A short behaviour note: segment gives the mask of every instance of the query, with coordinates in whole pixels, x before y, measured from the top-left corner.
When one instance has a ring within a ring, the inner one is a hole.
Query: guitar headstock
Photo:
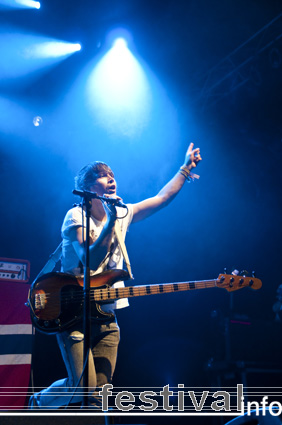
[[[217,279],[216,284],[217,287],[226,289],[229,292],[234,291],[240,289],[244,287],[249,287],[255,290],[260,289],[262,285],[262,283],[260,279],[253,277],[234,275],[220,274]]]

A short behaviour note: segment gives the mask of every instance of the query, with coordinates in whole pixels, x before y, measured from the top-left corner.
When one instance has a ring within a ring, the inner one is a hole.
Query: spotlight
[[[31,0],[15,0],[16,3],[22,6],[27,7],[33,8],[40,9],[41,5],[40,6],[40,2]]]
[[[132,35],[127,29],[118,27],[111,30],[106,37],[105,44],[107,47],[107,49],[116,48],[123,50],[121,49],[127,49],[132,50],[133,44]]]
[[[37,116],[33,118],[33,123],[35,127],[39,127],[43,122],[43,121],[42,117],[38,116]]]
[[[0,28],[1,59],[0,68],[0,87],[4,84],[6,84],[10,79],[11,83],[20,76],[29,75],[33,72],[55,64],[62,60],[67,59],[70,55],[78,53],[82,48],[80,44],[76,43],[71,43],[24,32],[13,26],[4,28]]]
[[[127,33],[119,31],[112,34],[108,38],[109,49],[95,66],[89,78],[87,86],[88,98],[88,104],[96,119],[107,129],[115,134],[119,133],[127,136],[135,134],[148,123],[151,100],[149,83],[141,64],[131,51],[128,46],[131,40]]]
[[[78,42],[77,44],[73,44],[73,47],[74,51],[80,51],[81,50],[81,46]]]
[[[40,2],[34,2],[34,6],[36,9],[40,9],[41,5]]]
[[[122,49],[127,48],[127,41],[123,38],[118,38],[114,41],[113,46],[115,48],[117,48]]]
[[[63,42],[53,41],[41,43],[34,45],[25,50],[26,57],[35,58],[61,57],[69,55],[73,53],[81,50],[81,45],[77,43],[75,44]]]

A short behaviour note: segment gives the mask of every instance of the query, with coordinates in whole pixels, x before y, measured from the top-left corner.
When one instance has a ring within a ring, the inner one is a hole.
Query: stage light
[[[89,78],[87,87],[88,103],[93,112],[103,126],[107,126],[110,131],[120,132],[125,135],[132,135],[138,133],[146,124],[149,118],[151,99],[150,87],[141,65],[128,47],[126,39],[116,35],[114,39],[110,40],[112,46],[97,64]]]
[[[40,6],[40,2],[31,0],[0,0],[0,5],[5,7],[16,8],[31,8],[40,9],[41,5]]]
[[[35,127],[39,127],[43,122],[43,121],[42,117],[38,116],[37,116],[33,118],[33,124]]]
[[[81,45],[77,43],[71,43],[46,37],[40,36],[36,34],[28,34],[12,26],[0,28],[1,50],[0,75],[0,85],[6,85],[9,78],[13,84],[15,79],[21,76],[30,75],[35,71],[53,65],[59,61],[63,60],[72,54],[81,50]]]
[[[39,43],[28,47],[25,51],[26,57],[31,58],[49,58],[62,57],[76,52],[81,50],[81,45],[77,43],[75,44],[68,43],[55,41],[48,41],[50,42]]]
[[[36,9],[40,9],[40,2],[36,1],[28,0],[16,0],[16,3],[25,7],[36,8]]]
[[[127,48],[131,50],[132,50],[133,45],[133,41],[131,33],[127,30],[128,29],[118,27],[111,30],[106,37],[105,44],[106,48],[110,49],[110,48],[114,47],[115,48]]]
[[[75,43],[77,44],[73,44],[74,51],[80,51],[82,47],[79,43]]]
[[[118,38],[114,41],[113,46],[114,48],[121,49],[127,48],[127,41],[123,38]]]

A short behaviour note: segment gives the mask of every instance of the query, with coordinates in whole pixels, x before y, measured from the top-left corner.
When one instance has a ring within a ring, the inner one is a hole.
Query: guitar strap
[[[124,261],[126,265],[127,269],[131,279],[133,279],[133,276],[130,262],[125,244],[123,238],[120,224],[118,220],[116,220],[115,223],[115,234],[120,247],[123,255]]]
[[[62,242],[61,242],[56,249],[50,256],[47,262],[40,272],[39,273],[36,278],[35,281],[42,275],[53,271],[56,265],[61,258],[62,254]],[[116,219],[115,226],[115,234],[123,255],[124,261],[131,279],[133,279],[133,276],[130,262],[125,244],[123,238],[119,221],[117,220]],[[108,257],[111,253],[109,252],[107,256]],[[105,260],[105,258],[102,262],[102,264]]]
[[[36,278],[35,281],[42,275],[47,273],[52,272],[58,262],[61,258],[62,254],[62,242],[61,242],[53,253],[50,255],[49,259],[45,265],[39,273]]]

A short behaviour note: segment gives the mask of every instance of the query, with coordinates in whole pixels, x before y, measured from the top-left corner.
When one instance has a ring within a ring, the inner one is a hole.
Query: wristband
[[[188,182],[192,181],[190,180],[199,179],[200,177],[200,176],[191,172],[189,168],[186,166],[184,165],[180,167],[179,173],[183,175]]]

